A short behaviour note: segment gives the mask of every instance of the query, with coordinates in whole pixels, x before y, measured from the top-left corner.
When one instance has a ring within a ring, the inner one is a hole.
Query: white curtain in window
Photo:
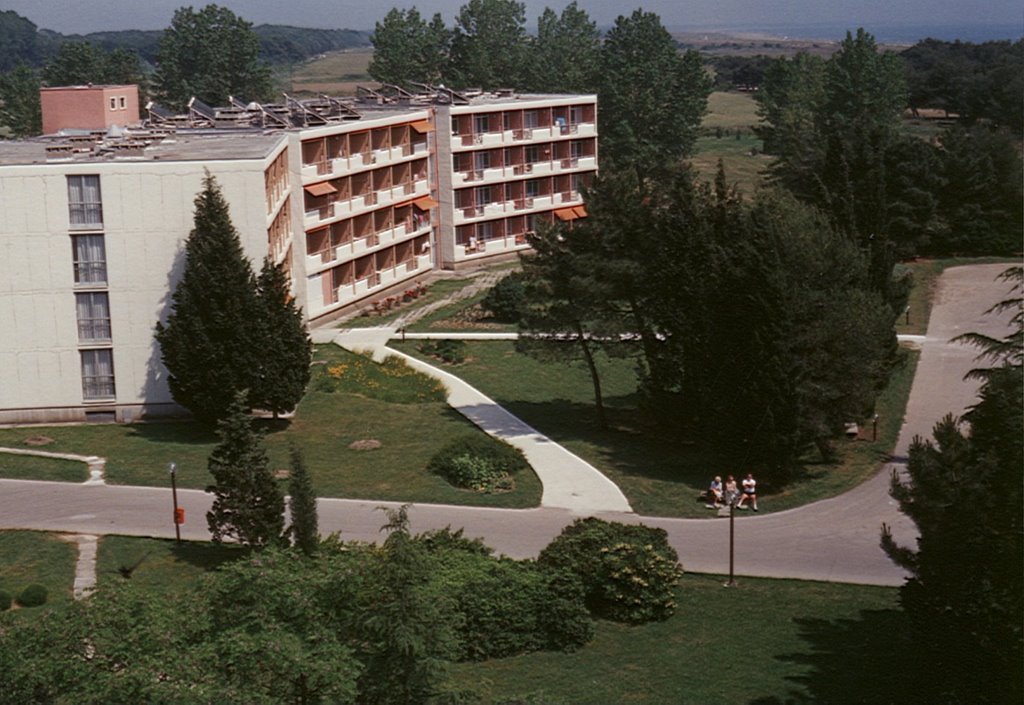
[[[102,225],[102,215],[101,196],[99,176],[93,175],[85,175],[81,176],[68,176],[69,219],[72,226],[87,226]]]
[[[75,271],[75,283],[106,283],[105,243],[103,235],[78,235],[72,237]]]
[[[102,292],[76,293],[76,303],[79,334],[80,340],[109,340],[111,336],[109,304],[108,295]]]
[[[112,350],[106,349],[81,351],[82,376],[83,380],[83,394],[86,399],[111,397],[115,396]]]

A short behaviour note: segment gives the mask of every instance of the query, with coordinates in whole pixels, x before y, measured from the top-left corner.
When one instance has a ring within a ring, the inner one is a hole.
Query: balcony
[[[307,229],[333,217],[334,215],[334,202],[305,212],[305,227]]]
[[[519,129],[513,130],[512,137],[513,141],[518,141],[529,140],[533,138],[533,128],[525,128],[523,129]]]

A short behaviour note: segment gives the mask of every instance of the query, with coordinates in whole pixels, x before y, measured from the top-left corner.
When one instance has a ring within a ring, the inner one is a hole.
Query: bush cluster
[[[572,651],[589,641],[593,635],[593,624],[583,598],[583,592],[579,582],[564,573],[544,569],[531,561],[517,561],[506,558],[497,559],[477,552],[447,549],[437,554],[438,568],[435,574],[438,588],[459,606],[455,629],[458,637],[457,661],[476,661],[504,657],[540,650]]]
[[[36,607],[44,605],[47,601],[48,597],[48,592],[46,588],[39,584],[31,584],[24,588],[17,596],[17,603],[22,607]]]
[[[0,590],[0,612],[5,611],[11,608],[12,604],[12,596],[8,592],[4,590]]]
[[[667,542],[667,534],[663,529],[637,525],[628,525],[591,518],[576,520],[542,551],[537,560],[541,565],[570,571],[580,581],[588,607],[595,615],[616,621],[634,624],[666,619],[675,612],[674,590],[682,573],[677,553]]]
[[[487,293],[480,304],[483,309],[489,312],[495,320],[508,323],[518,323],[526,301],[525,275],[521,272],[515,272],[498,281]]]
[[[459,437],[443,447],[432,457],[427,466],[428,471],[441,476],[457,487],[477,491],[490,492],[511,489],[513,477],[518,471],[530,468],[521,451],[504,442],[481,433],[476,433]]]
[[[418,348],[422,354],[437,358],[448,364],[460,364],[466,360],[466,345],[464,341],[460,340],[442,339],[444,340],[427,340],[421,343]]]

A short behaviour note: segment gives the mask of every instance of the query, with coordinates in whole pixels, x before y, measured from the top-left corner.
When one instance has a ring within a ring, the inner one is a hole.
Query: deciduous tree
[[[226,8],[210,4],[197,11],[190,7],[176,9],[170,26],[165,30],[157,57],[156,90],[160,99],[174,109],[183,109],[192,96],[212,105],[224,105],[230,96],[246,100],[265,100],[271,94],[271,79],[269,67],[259,59],[259,41],[250,24]]]
[[[38,135],[41,131],[41,114],[39,94],[40,82],[36,72],[25,65],[20,65],[6,73],[0,73],[0,137],[21,137]]]
[[[601,34],[587,13],[573,0],[562,11],[560,16],[547,7],[537,21],[537,33],[530,47],[528,87],[535,91],[549,93],[588,93],[596,90],[601,40]]]
[[[254,430],[247,406],[244,390],[237,394],[225,418],[218,423],[220,442],[210,455],[208,465],[214,483],[206,489],[214,494],[213,508],[206,515],[214,543],[233,538],[245,545],[260,548],[277,542],[282,538],[284,527],[284,498],[270,470],[260,435]]]
[[[523,86],[527,51],[525,20],[525,5],[515,0],[469,0],[457,13],[452,42],[452,80],[461,87],[473,86],[488,90],[504,87],[517,88]]]
[[[620,16],[606,36],[601,50],[598,93],[600,114],[603,164],[619,168],[632,168],[643,174],[653,174],[666,167],[672,167],[691,152],[705,111],[712,84],[704,69],[700,56],[692,50],[680,55],[674,41],[656,14],[637,10],[630,17]]]
[[[381,22],[377,22],[371,40],[374,47],[374,55],[368,70],[370,76],[379,82],[403,86],[411,82],[436,84],[442,80],[448,70],[451,36],[440,15],[436,14],[428,24],[414,6],[407,10],[392,8]]]

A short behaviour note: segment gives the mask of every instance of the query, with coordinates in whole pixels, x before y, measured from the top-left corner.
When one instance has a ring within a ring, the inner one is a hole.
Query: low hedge
[[[540,553],[538,563],[549,568],[569,571],[577,577],[585,593],[587,606],[595,615],[611,620],[634,624],[666,619],[675,612],[674,590],[683,571],[678,562],[678,554],[668,543],[664,529],[585,518],[577,520],[569,526]]]
[[[426,467],[428,471],[443,477],[456,487],[484,492],[491,492],[512,489],[514,475],[523,469],[529,469],[529,465],[520,450],[504,442],[481,433],[460,436],[440,449],[431,459]]]
[[[17,596],[17,603],[22,607],[36,607],[44,605],[47,601],[48,597],[48,591],[43,585],[37,584],[31,584],[23,589]]]
[[[12,598],[11,594],[4,590],[0,590],[0,612],[5,611],[10,609],[12,605]]]

